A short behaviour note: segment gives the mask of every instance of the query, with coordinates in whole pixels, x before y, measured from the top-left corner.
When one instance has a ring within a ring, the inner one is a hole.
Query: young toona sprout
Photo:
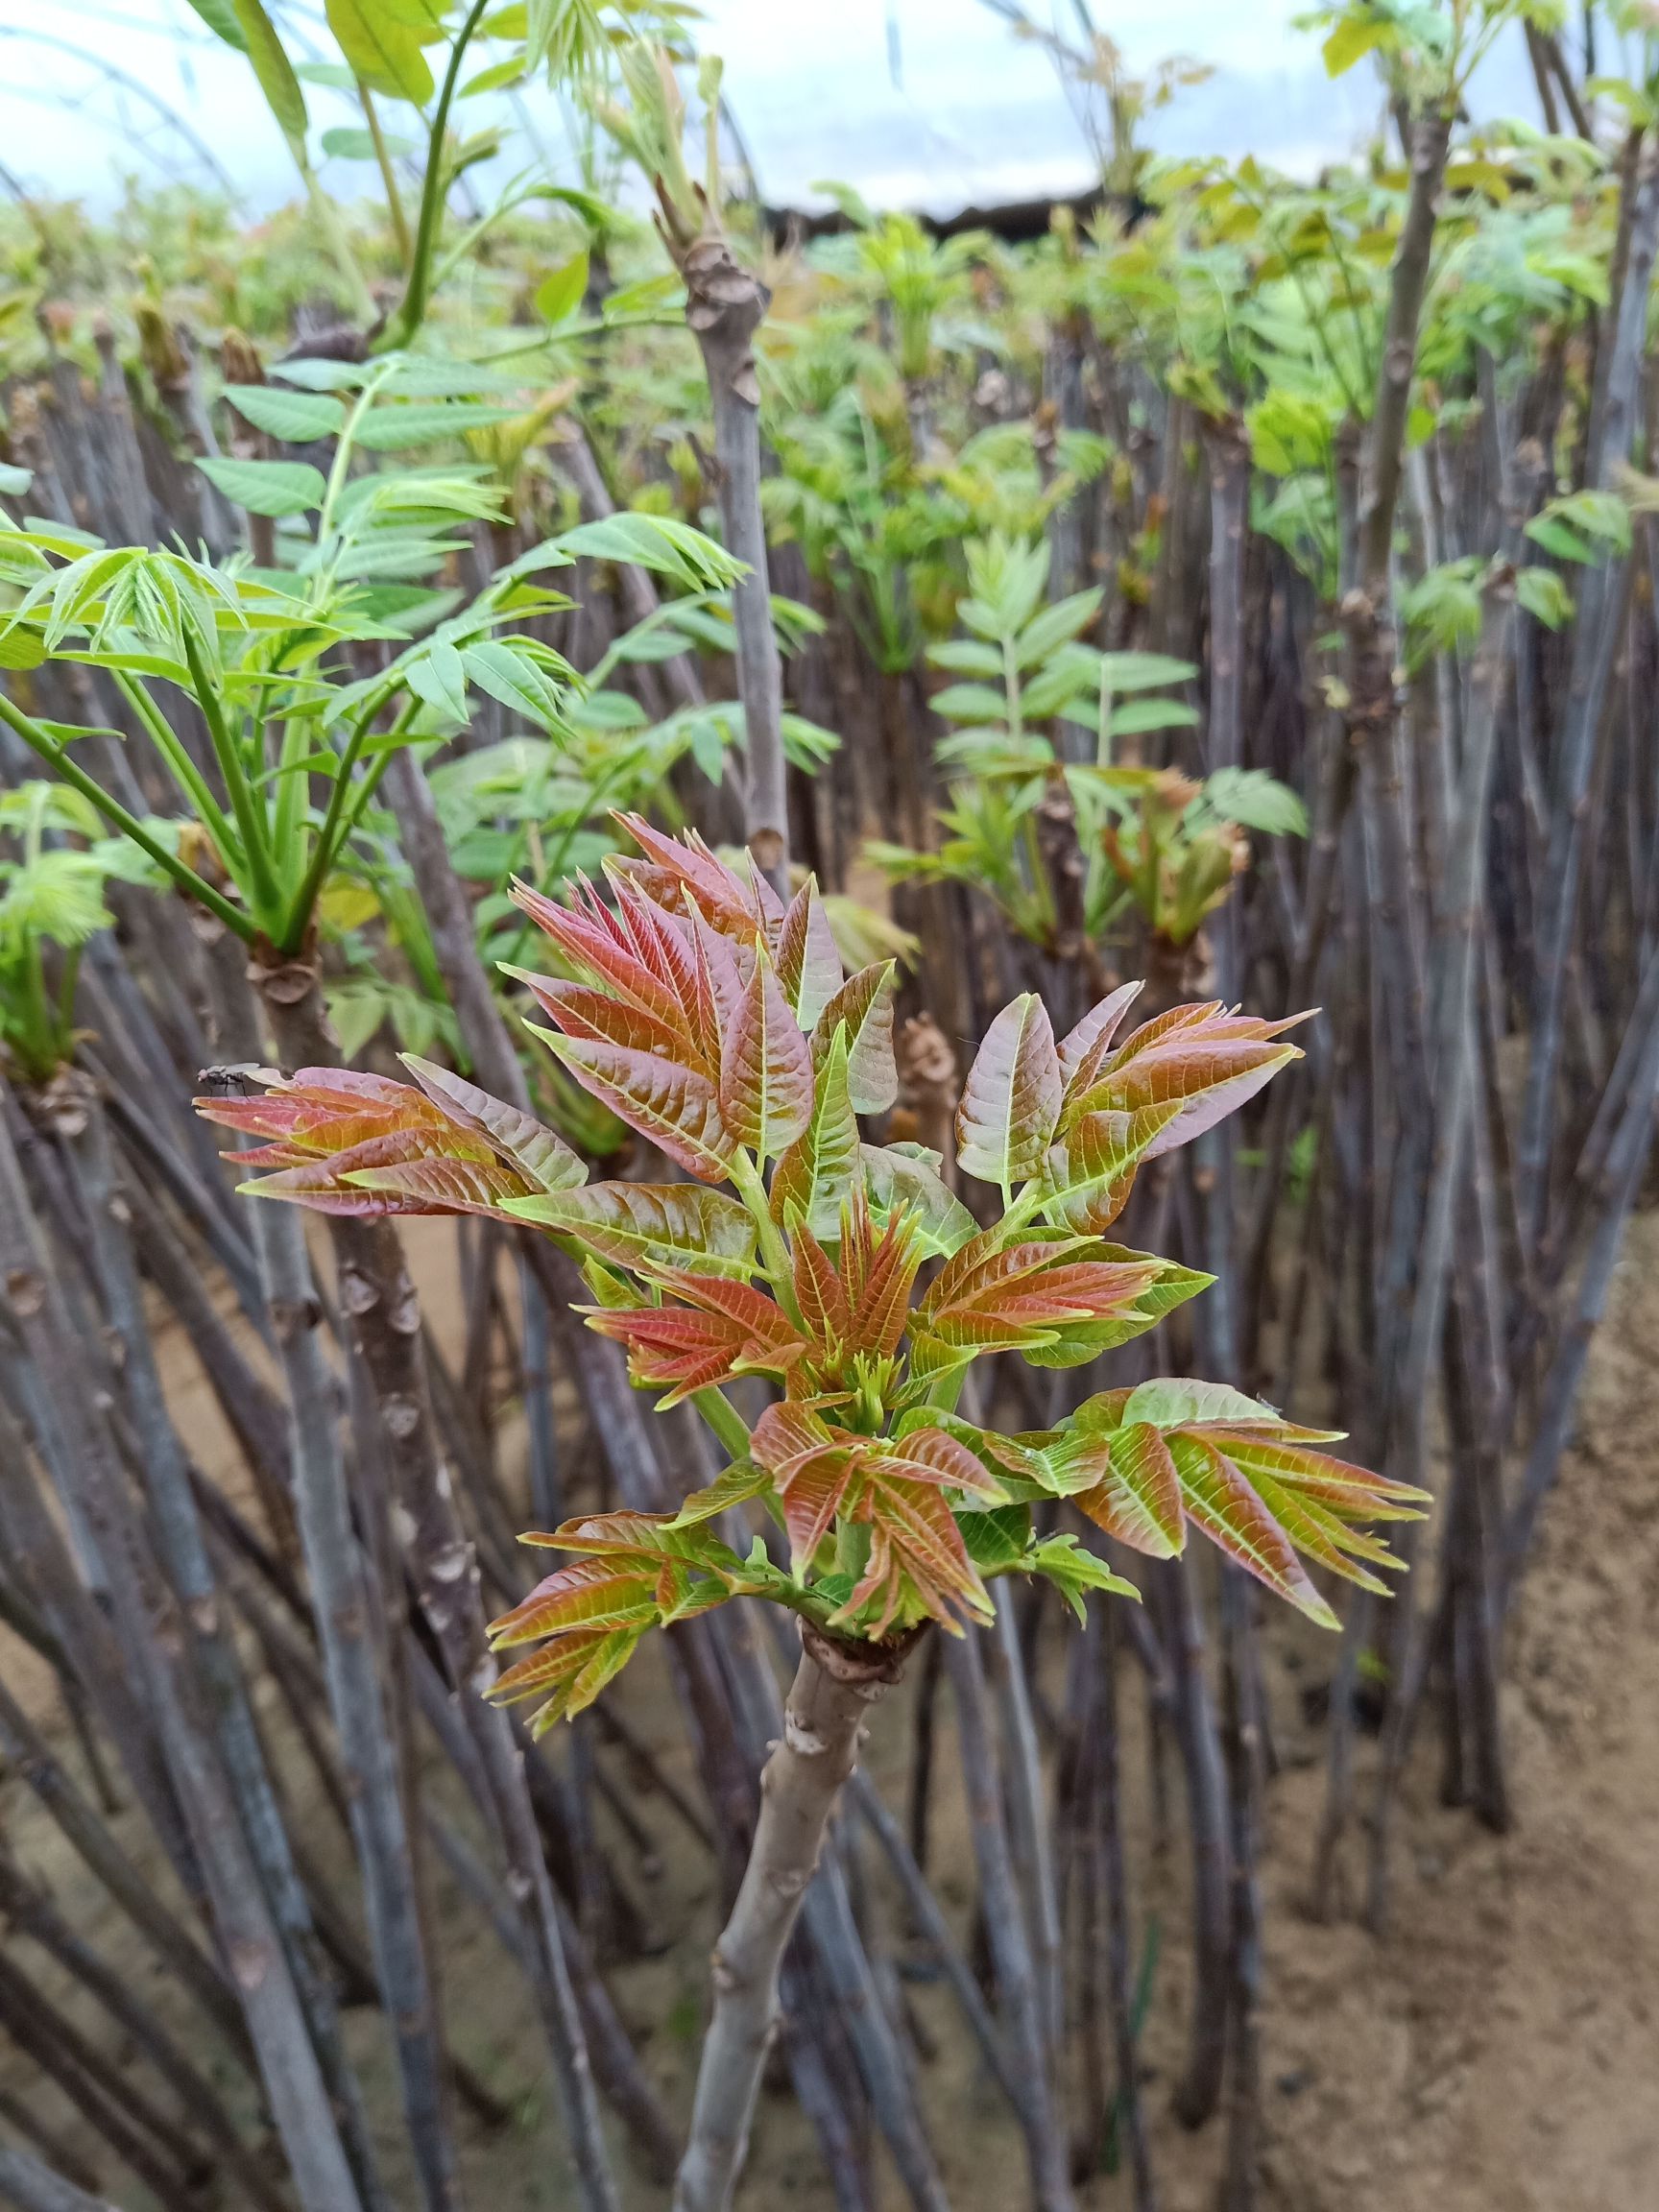
[[[971,1363],[998,1351],[1045,1367],[1079,1366],[1149,1329],[1212,1278],[1108,1238],[1141,1166],[1214,1127],[1297,1054],[1286,1028],[1214,1003],[1177,1007],[1118,1037],[1139,985],[1119,988],[1057,1044],[1041,1000],[1026,994],[995,1018],[968,1077],[958,1116],[959,1166],[1001,1193],[1000,1216],[983,1230],[942,1180],[937,1153],[864,1142],[858,1120],[895,1102],[891,962],[846,976],[812,881],[785,906],[757,870],[740,877],[695,836],[675,840],[626,815],[642,859],[615,858],[563,904],[519,886],[517,902],[553,943],[561,974],[515,974],[553,1025],[537,1030],[574,1079],[694,1180],[589,1183],[584,1163],[551,1129],[438,1067],[409,1056],[414,1082],[308,1068],[252,1096],[202,1099],[207,1118],[266,1142],[237,1162],[262,1171],[252,1191],[361,1216],[474,1213],[547,1234],[579,1258],[591,1293],[588,1325],[625,1347],[634,1383],[706,1417],[730,1464],[674,1513],[595,1513],[524,1539],[570,1556],[493,1628],[512,1661],[489,1694],[537,1701],[537,1728],[588,1706],[651,1630],[748,1595],[771,1599],[800,1616],[805,1649],[751,1864],[796,1855],[744,1892],[720,1948],[724,1967],[688,2158],[725,2171],[747,2128],[732,2118],[738,2010],[769,2018],[779,1960],[839,1781],[854,1762],[860,1716],[926,1622],[953,1634],[995,1614],[991,1584],[1010,1573],[1048,1577],[1081,1616],[1089,1590],[1137,1595],[1076,1533],[1040,1533],[1032,1507],[1062,1499],[1125,1548],[1161,1559],[1182,1551],[1190,1525],[1315,1623],[1336,1624],[1303,1559],[1373,1591],[1395,1560],[1368,1525],[1417,1516],[1425,1495],[1329,1455],[1334,1433],[1292,1426],[1270,1407],[1220,1384],[1167,1379],[1094,1395],[1048,1431],[1002,1436],[957,1412]],[[715,1531],[725,1509],[756,1500],[786,1537],[786,1568],[757,1536],[746,1556]],[[751,1374],[778,1392],[750,1431],[724,1385]],[[777,1815],[790,1799],[812,1809],[784,1835]],[[685,2202],[723,2201],[700,2180]]]

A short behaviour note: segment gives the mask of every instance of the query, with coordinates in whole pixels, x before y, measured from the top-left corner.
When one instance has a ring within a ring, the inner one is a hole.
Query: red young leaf
[[[673,978],[640,957],[628,934],[587,882],[578,887],[575,904],[561,906],[517,880],[511,889],[514,902],[551,938],[568,964],[589,982],[623,998],[689,1042],[688,1011],[676,996]]]
[[[1100,1053],[1097,1046],[1085,1055],[1066,1093],[1061,1127],[1069,1132],[1085,1115],[1104,1109],[1127,1113],[1174,1102],[1182,1109],[1154,1139],[1142,1157],[1152,1159],[1195,1139],[1245,1102],[1286,1063],[1300,1056],[1299,1048],[1281,1041],[1282,1032],[1306,1016],[1272,1022],[1224,1010],[1217,1004],[1177,1008],[1136,1030],[1117,1050]]]
[[[778,935],[775,964],[781,984],[801,1029],[810,1036],[824,1009],[843,986],[843,967],[830,926],[811,876],[786,908]]]
[[[556,1132],[458,1075],[418,1056],[404,1053],[401,1057],[427,1096],[455,1118],[479,1130],[500,1156],[547,1191],[568,1190],[586,1182],[587,1165]]]
[[[891,1479],[873,1484],[865,1495],[863,1515],[872,1526],[871,1553],[865,1575],[844,1609],[850,1614],[870,1598],[880,1595],[882,1605],[871,1631],[878,1636],[886,1633],[908,1582],[922,1607],[950,1632],[961,1633],[956,1608],[989,1621],[995,1612],[979,1575],[969,1556],[958,1524],[938,1489],[927,1483]]]
[[[1125,982],[1100,1000],[1059,1044],[1058,1056],[1064,1083],[1070,1085],[1087,1060],[1097,1066],[1103,1060],[1126,1011],[1144,987],[1142,981]]]
[[[678,839],[663,835],[637,814],[618,812],[613,817],[640,847],[652,867],[679,886],[685,902],[699,909],[710,925],[725,935],[775,944],[783,909],[775,893],[751,863],[747,882],[719,859],[694,830]]]
[[[649,901],[627,877],[617,873],[611,877],[616,906],[616,920],[644,964],[666,982],[680,1007],[688,1011],[696,1000],[696,964],[689,926]],[[718,1060],[717,1043],[709,1054],[710,1071]],[[708,1050],[709,1039],[701,1040]]]
[[[701,1180],[713,1183],[725,1180],[735,1141],[724,1126],[713,1083],[697,1070],[654,1054],[622,1048],[597,1040],[565,1038],[534,1025],[577,1082],[626,1122],[654,1141],[666,1155]]]
[[[685,1302],[682,1305],[582,1309],[593,1330],[628,1347],[632,1379],[645,1386],[670,1385],[664,1407],[713,1382],[749,1371],[784,1375],[805,1349],[805,1343],[776,1303],[747,1284],[673,1268],[652,1269],[653,1279]]]
[[[757,1463],[772,1475],[779,1489],[791,1546],[792,1570],[798,1577],[806,1571],[818,1547],[848,1502],[857,1477],[858,1441],[830,1428],[817,1414],[800,1405],[768,1406],[756,1426],[750,1450]]]
[[[548,977],[503,963],[503,972],[524,985],[564,1034],[577,1038],[609,1043],[624,1049],[655,1054],[678,1062],[690,1062],[681,1026],[667,1023],[612,989]]]
[[[1044,1188],[1051,1193],[1047,1210],[1059,1222],[1079,1233],[1100,1233],[1112,1224],[1127,1201],[1139,1164],[1149,1154],[1161,1133],[1184,1111],[1179,1101],[1172,1101],[1128,1113],[1104,1111],[1086,1113],[1046,1151],[1043,1169]]]
[[[861,1189],[846,1214],[840,1260],[852,1314],[850,1339],[852,1348],[882,1358],[895,1355],[908,1319],[909,1297],[924,1254],[902,1214],[895,1215],[878,1237]]]
[[[793,1232],[793,1272],[795,1295],[805,1328],[827,1354],[838,1358],[851,1334],[852,1316],[842,1280],[811,1230],[803,1224]]]
[[[1060,1112],[1063,1085],[1050,1022],[1040,998],[1028,993],[1011,1002],[992,1022],[967,1079],[957,1116],[958,1164],[965,1172],[1007,1190],[1039,1173]]]
[[[1131,1548],[1154,1557],[1169,1557],[1183,1550],[1184,1534],[1180,1482],[1175,1463],[1162,1431],[1147,1424],[1133,1424],[1101,1440],[1102,1479],[1092,1487],[1076,1494],[1075,1503],[1095,1524]]]
[[[1320,1626],[1337,1627],[1336,1618],[1309,1578],[1286,1533],[1239,1471],[1201,1435],[1173,1430],[1166,1440],[1179,1476],[1185,1515],[1228,1555]]]
[[[802,1136],[811,1122],[814,1099],[811,1049],[790,1011],[768,957],[758,955],[723,1038],[719,1090],[719,1116],[734,1139],[766,1158],[776,1157]]]
[[[990,1503],[999,1503],[1006,1495],[969,1446],[940,1427],[927,1426],[915,1429],[894,1442],[876,1440],[871,1447],[871,1468],[879,1477],[931,1483],[940,1487],[960,1490],[975,1499]]]

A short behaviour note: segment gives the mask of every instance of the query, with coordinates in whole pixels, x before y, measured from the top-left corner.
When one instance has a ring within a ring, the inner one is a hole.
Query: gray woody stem
[[[735,1904],[713,1955],[714,2012],[702,2054],[687,2148],[675,2186],[672,2212],[723,2212],[730,2205],[746,2149],[765,2057],[777,2026],[781,1961],[818,1862],[839,1792],[855,1767],[868,1710],[900,1676],[903,1653],[893,1648],[846,1647],[804,1627],[802,1658],[786,1702],[783,1736],[773,1747],[761,1776],[761,1806],[755,1840]]]
[[[675,252],[687,290],[686,323],[700,344],[711,397],[723,532],[728,550],[747,566],[733,591],[738,682],[744,711],[749,777],[745,815],[746,839],[757,864],[781,895],[787,898],[789,858],[785,764],[781,731],[781,690],[780,660],[772,621],[766,543],[760,503],[759,396],[752,342],[768,305],[769,292],[753,274],[740,266],[712,222],[696,240]]]
[[[18,2208],[18,2212],[115,2212],[105,2199],[91,2197],[31,2153],[14,2145],[0,2143],[0,2200]]]

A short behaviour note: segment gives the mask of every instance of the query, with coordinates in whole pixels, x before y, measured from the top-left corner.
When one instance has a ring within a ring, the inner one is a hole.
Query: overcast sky
[[[730,97],[769,202],[801,205],[826,176],[853,182],[874,203],[938,209],[1083,186],[1093,171],[1084,137],[1049,61],[979,0],[704,0],[706,47],[726,57]],[[0,0],[0,165],[16,184],[108,204],[125,172],[156,181],[169,174],[206,175],[208,157],[252,210],[292,196],[294,173],[243,60],[209,34],[185,0]],[[1096,0],[1096,14],[1138,71],[1178,53],[1201,57],[1214,72],[1150,122],[1147,136],[1165,150],[1257,156],[1301,173],[1360,142],[1377,119],[1376,80],[1364,65],[1334,84],[1325,76],[1314,36],[1290,27],[1308,0]],[[285,0],[276,10],[294,52],[325,55],[321,0]],[[1491,65],[1482,108],[1532,109],[1524,65],[1512,55]],[[341,196],[372,188],[369,171],[338,160],[325,174]],[[310,92],[314,123],[349,120],[333,94]],[[533,120],[556,143],[560,126],[549,97],[535,95]]]

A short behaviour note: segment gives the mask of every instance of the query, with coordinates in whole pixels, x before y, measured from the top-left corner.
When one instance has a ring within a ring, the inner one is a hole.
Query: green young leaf
[[[877,961],[856,972],[830,998],[822,1011],[813,1033],[814,1057],[823,1058],[839,1028],[845,1026],[848,1043],[848,1080],[853,1108],[859,1114],[880,1114],[892,1108],[898,1096],[898,1076],[893,1046],[893,1007],[897,976],[897,961]]]
[[[268,370],[271,375],[305,390],[324,393],[354,391],[363,385],[371,372],[366,365],[325,358],[298,357],[273,362]]]
[[[242,41],[268,105],[290,142],[302,148],[308,123],[303,94],[279,39],[260,0],[230,0]]]
[[[861,1149],[865,1190],[873,1219],[881,1228],[901,1213],[926,1257],[949,1257],[960,1250],[978,1230],[974,1217],[939,1178],[935,1156],[924,1155],[919,1147],[863,1145]]]
[[[337,435],[345,426],[346,411],[340,401],[325,396],[295,392],[269,385],[228,385],[224,395],[243,417],[255,427],[285,443],[303,444]]]
[[[1099,1556],[1079,1544],[1070,1532],[1046,1539],[1033,1547],[1022,1562],[1025,1569],[1053,1582],[1061,1591],[1081,1624],[1087,1624],[1086,1595],[1094,1590],[1139,1600],[1141,1594],[1133,1583],[1115,1574]]]
[[[1016,1503],[980,1512],[960,1512],[956,1518],[970,1557],[982,1575],[987,1577],[1015,1571],[1026,1562],[1030,1544],[1031,1523],[1029,1507]]]
[[[1284,1425],[1281,1416],[1269,1407],[1225,1384],[1202,1381],[1165,1378],[1138,1385],[1123,1407],[1122,1420],[1127,1424],[1145,1423],[1165,1430],[1194,1422],[1221,1421]]]
[[[772,1479],[766,1471],[744,1459],[727,1468],[714,1482],[686,1498],[665,1527],[674,1530],[697,1527],[727,1510],[771,1491]]]
[[[409,11],[387,0],[325,0],[328,26],[354,74],[373,91],[422,106],[431,99],[435,88],[431,71],[422,53],[419,28],[409,20]]]
[[[570,1237],[595,1255],[628,1268],[684,1266],[745,1280],[752,1270],[757,1236],[755,1221],[744,1205],[725,1193],[695,1184],[654,1185],[609,1181],[518,1200],[511,1209],[517,1216],[554,1234]]]
[[[320,508],[326,491],[323,474],[308,463],[247,460],[216,456],[198,457],[195,465],[206,474],[227,498],[252,514],[277,518],[296,516]]]
[[[190,4],[217,36],[238,52],[247,53],[248,44],[232,0],[190,0]]]
[[[425,404],[398,402],[375,407],[359,421],[354,435],[356,444],[373,450],[400,450],[462,437],[466,431],[514,420],[523,410],[510,405],[463,401]]]
[[[537,287],[534,297],[535,311],[549,325],[561,324],[581,305],[589,282],[589,252],[585,249],[571,258],[551,271]]]
[[[726,589],[745,568],[705,534],[674,518],[629,511],[575,526],[551,542],[557,554],[622,562],[664,573],[693,590]]]
[[[373,132],[364,127],[335,126],[324,131],[321,139],[322,150],[325,157],[365,161],[377,161],[382,152],[390,158],[401,158],[417,152],[415,141],[391,133],[383,133],[377,146]],[[355,82],[349,71],[344,72],[349,89]]]
[[[1299,795],[1262,770],[1225,768],[1214,771],[1204,782],[1204,798],[1217,815],[1263,834],[1307,836],[1310,830],[1306,808]]]
[[[1343,74],[1367,54],[1382,44],[1388,36],[1389,26],[1387,17],[1355,13],[1342,16],[1326,38],[1322,51],[1328,76],[1334,79]]]
[[[464,726],[469,722],[466,669],[459,650],[445,638],[434,638],[424,651],[401,663],[401,671],[410,691],[450,722]]]
[[[859,1153],[859,1134],[849,1089],[846,1025],[838,1024],[830,1050],[817,1067],[810,1124],[781,1156],[774,1176],[769,1202],[774,1218],[783,1224],[802,1219],[814,1237],[828,1243],[839,1238],[842,1208],[851,1200]]]
[[[1520,569],[1515,577],[1515,595],[1520,607],[1551,630],[1559,630],[1573,615],[1575,603],[1564,582],[1553,570],[1541,566],[1528,565]]]
[[[964,1172],[1007,1190],[1040,1173],[1059,1115],[1063,1087],[1053,1033],[1046,1009],[1035,994],[1027,993],[1003,1009],[992,1022],[968,1077],[957,1117],[958,1162]]]

